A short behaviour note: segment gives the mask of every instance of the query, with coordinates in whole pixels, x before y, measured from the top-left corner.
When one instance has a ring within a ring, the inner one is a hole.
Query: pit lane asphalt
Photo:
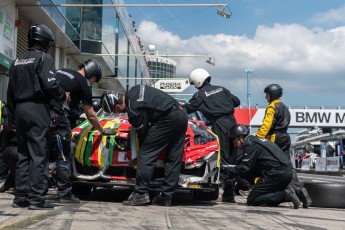
[[[62,204],[56,203],[55,209],[50,211],[35,211],[11,207],[13,197],[11,193],[0,193],[0,229],[106,229],[319,229],[345,229],[343,209],[312,208],[306,209],[301,208],[296,210],[292,208],[292,204],[286,203],[278,207],[250,207],[246,205],[244,197],[236,196],[236,204],[218,202],[198,202],[191,199],[188,191],[176,193],[171,207],[147,206],[140,206],[134,207],[124,206],[120,203],[131,193],[128,189],[118,188],[108,189],[100,188],[93,192],[87,197],[82,199],[81,204]],[[50,201],[57,202],[55,189],[50,189],[47,196]]]

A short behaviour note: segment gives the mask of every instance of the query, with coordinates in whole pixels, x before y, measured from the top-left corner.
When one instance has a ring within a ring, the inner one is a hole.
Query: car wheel
[[[312,200],[311,206],[314,207],[337,208],[345,208],[345,199],[344,195],[345,187],[345,183],[320,183],[310,182],[306,182],[302,185],[307,189],[309,195]]]
[[[217,200],[219,196],[219,185],[215,186],[215,190],[213,191],[194,190],[192,190],[192,196],[193,200],[206,201],[208,201]]]
[[[92,186],[87,184],[83,184],[75,183],[72,188],[72,193],[77,196],[85,196],[89,195],[92,189]]]

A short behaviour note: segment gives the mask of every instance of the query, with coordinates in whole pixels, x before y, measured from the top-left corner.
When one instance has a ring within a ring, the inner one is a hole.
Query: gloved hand
[[[234,179],[236,176],[235,172],[234,174],[233,171],[235,169],[236,165],[221,165],[220,170],[221,173],[227,175],[228,179]]]
[[[116,133],[115,129],[107,128],[106,127],[102,133],[104,135],[115,135]]]

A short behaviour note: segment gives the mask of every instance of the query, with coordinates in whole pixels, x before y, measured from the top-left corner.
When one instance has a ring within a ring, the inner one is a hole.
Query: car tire
[[[314,207],[335,208],[345,208],[345,199],[344,195],[345,187],[345,183],[320,183],[310,182],[306,182],[302,184],[304,185],[304,186],[307,190],[309,195],[312,200],[312,204],[309,206]]]
[[[213,191],[196,190],[192,190],[192,196],[193,200],[204,201],[208,201],[217,200],[219,196],[219,185],[215,186],[215,190]]]
[[[72,193],[77,196],[85,196],[89,195],[92,190],[92,185],[85,184],[75,183],[72,188]]]

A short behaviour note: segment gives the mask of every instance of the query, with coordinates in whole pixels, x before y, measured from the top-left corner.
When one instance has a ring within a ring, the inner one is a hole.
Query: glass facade
[[[148,64],[151,78],[175,78],[176,76],[176,62],[172,60],[167,58],[157,57],[149,57],[148,60]]]
[[[111,7],[59,7],[53,6],[43,6],[46,12],[82,53],[101,54],[104,60],[113,72],[111,76],[117,78],[123,86],[127,89],[136,84],[142,83],[134,80],[129,81],[128,78],[145,77],[149,77],[149,73],[144,56],[135,56],[135,54],[141,54],[142,50],[138,42],[138,38],[135,34],[133,26],[133,21],[124,7],[115,8]],[[123,0],[39,0],[38,2],[43,5],[56,4],[124,4]]]

